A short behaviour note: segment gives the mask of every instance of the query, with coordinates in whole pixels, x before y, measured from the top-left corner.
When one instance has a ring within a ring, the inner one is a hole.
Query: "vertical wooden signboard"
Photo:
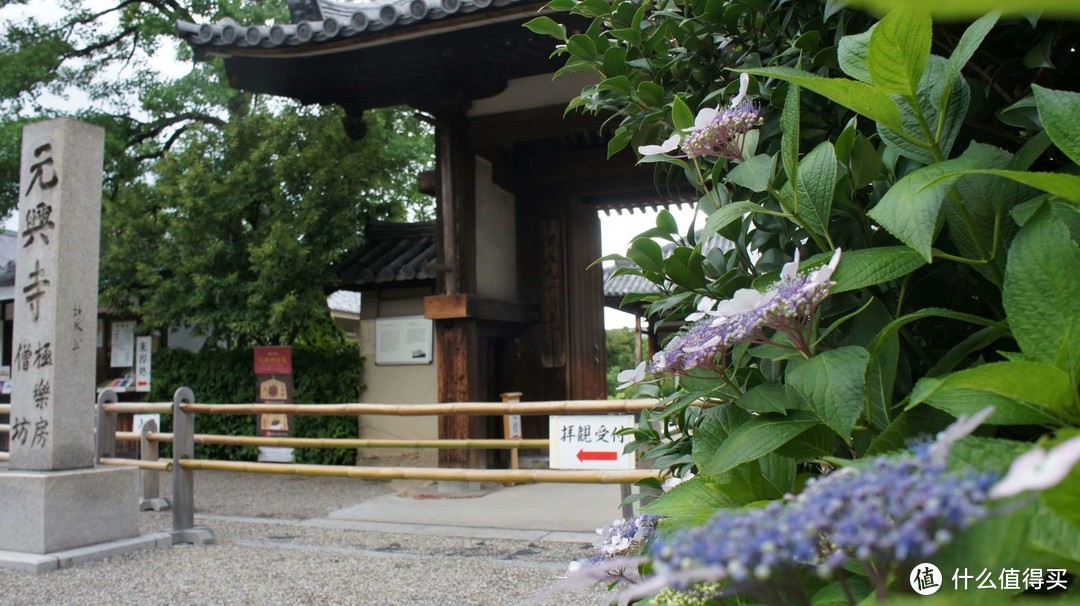
[[[254,369],[256,377],[256,397],[258,402],[264,404],[281,404],[293,402],[293,385],[291,347],[255,347],[254,352]],[[290,417],[285,414],[270,413],[257,415],[257,434],[266,437],[284,437],[289,435]]]

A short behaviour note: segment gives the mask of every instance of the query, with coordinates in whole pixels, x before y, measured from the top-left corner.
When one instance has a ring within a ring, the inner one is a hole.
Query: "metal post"
[[[119,402],[116,395],[111,389],[106,389],[99,396],[97,402],[97,431],[96,440],[97,460],[104,458],[111,458],[116,456],[116,437],[117,417],[115,413],[105,412],[105,405]]]
[[[213,533],[208,527],[194,527],[193,471],[182,468],[181,459],[194,459],[194,414],[183,410],[182,404],[195,402],[194,394],[189,388],[181,387],[174,393],[173,406],[173,526],[172,534],[173,544],[183,543],[204,544],[215,542]]]
[[[156,512],[168,510],[170,505],[168,500],[160,496],[160,485],[159,472],[155,470],[143,469],[141,473],[143,495],[139,503],[139,511],[152,510]],[[158,432],[158,427],[155,421],[151,420],[142,425],[140,440],[140,458],[145,461],[157,461],[159,457],[159,446],[157,442],[149,439],[149,434]]]

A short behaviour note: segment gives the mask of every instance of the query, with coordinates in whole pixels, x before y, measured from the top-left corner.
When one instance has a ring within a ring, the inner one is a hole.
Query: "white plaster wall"
[[[482,157],[476,157],[476,241],[477,265],[477,294],[486,297],[511,300],[517,300],[517,271],[515,197],[492,182],[492,164]]]
[[[437,401],[437,376],[435,364],[392,366],[375,365],[375,319],[370,312],[373,308],[379,318],[423,315],[423,297],[413,297],[395,300],[379,299],[375,293],[364,293],[363,308],[365,312],[360,324],[360,348],[364,361],[364,381],[367,386],[361,396],[361,401],[369,403],[404,404],[433,403]],[[359,417],[361,439],[436,439],[438,435],[437,416],[403,417],[368,415]],[[399,464],[429,466],[437,466],[437,451],[433,449],[380,449],[360,450],[360,464]]]
[[[203,336],[196,336],[186,327],[170,327],[168,330],[168,340],[169,348],[174,349],[184,349],[194,352],[199,352],[205,343],[207,337]]]

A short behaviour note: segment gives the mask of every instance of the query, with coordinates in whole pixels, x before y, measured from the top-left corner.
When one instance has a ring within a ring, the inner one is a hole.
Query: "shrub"
[[[168,349],[155,354],[153,387],[147,399],[151,401],[171,401],[176,389],[183,386],[190,387],[200,403],[250,403],[255,401],[255,383],[253,367],[253,351],[249,349],[230,350],[210,349],[197,353],[179,349]],[[298,404],[313,403],[331,404],[356,402],[362,389],[362,362],[355,344],[343,344],[322,348],[294,347],[293,352],[294,384],[294,399]],[[292,437],[356,438],[358,425],[355,417],[333,416],[307,416],[295,415],[292,423]],[[256,436],[254,415],[196,415],[196,433],[242,436]],[[299,463],[350,465],[355,462],[355,449],[295,449],[294,458]],[[257,460],[257,447],[198,444],[195,455],[200,458],[252,461]],[[172,422],[171,415],[163,415],[163,431],[171,431]]]

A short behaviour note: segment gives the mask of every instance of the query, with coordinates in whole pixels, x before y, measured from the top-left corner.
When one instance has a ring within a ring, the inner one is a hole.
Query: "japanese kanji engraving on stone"
[[[19,192],[20,246],[16,263],[14,350],[12,365],[12,469],[45,471],[93,467],[94,460],[94,350],[83,346],[83,324],[96,315],[103,135],[101,128],[65,118],[30,125],[24,128]]]

